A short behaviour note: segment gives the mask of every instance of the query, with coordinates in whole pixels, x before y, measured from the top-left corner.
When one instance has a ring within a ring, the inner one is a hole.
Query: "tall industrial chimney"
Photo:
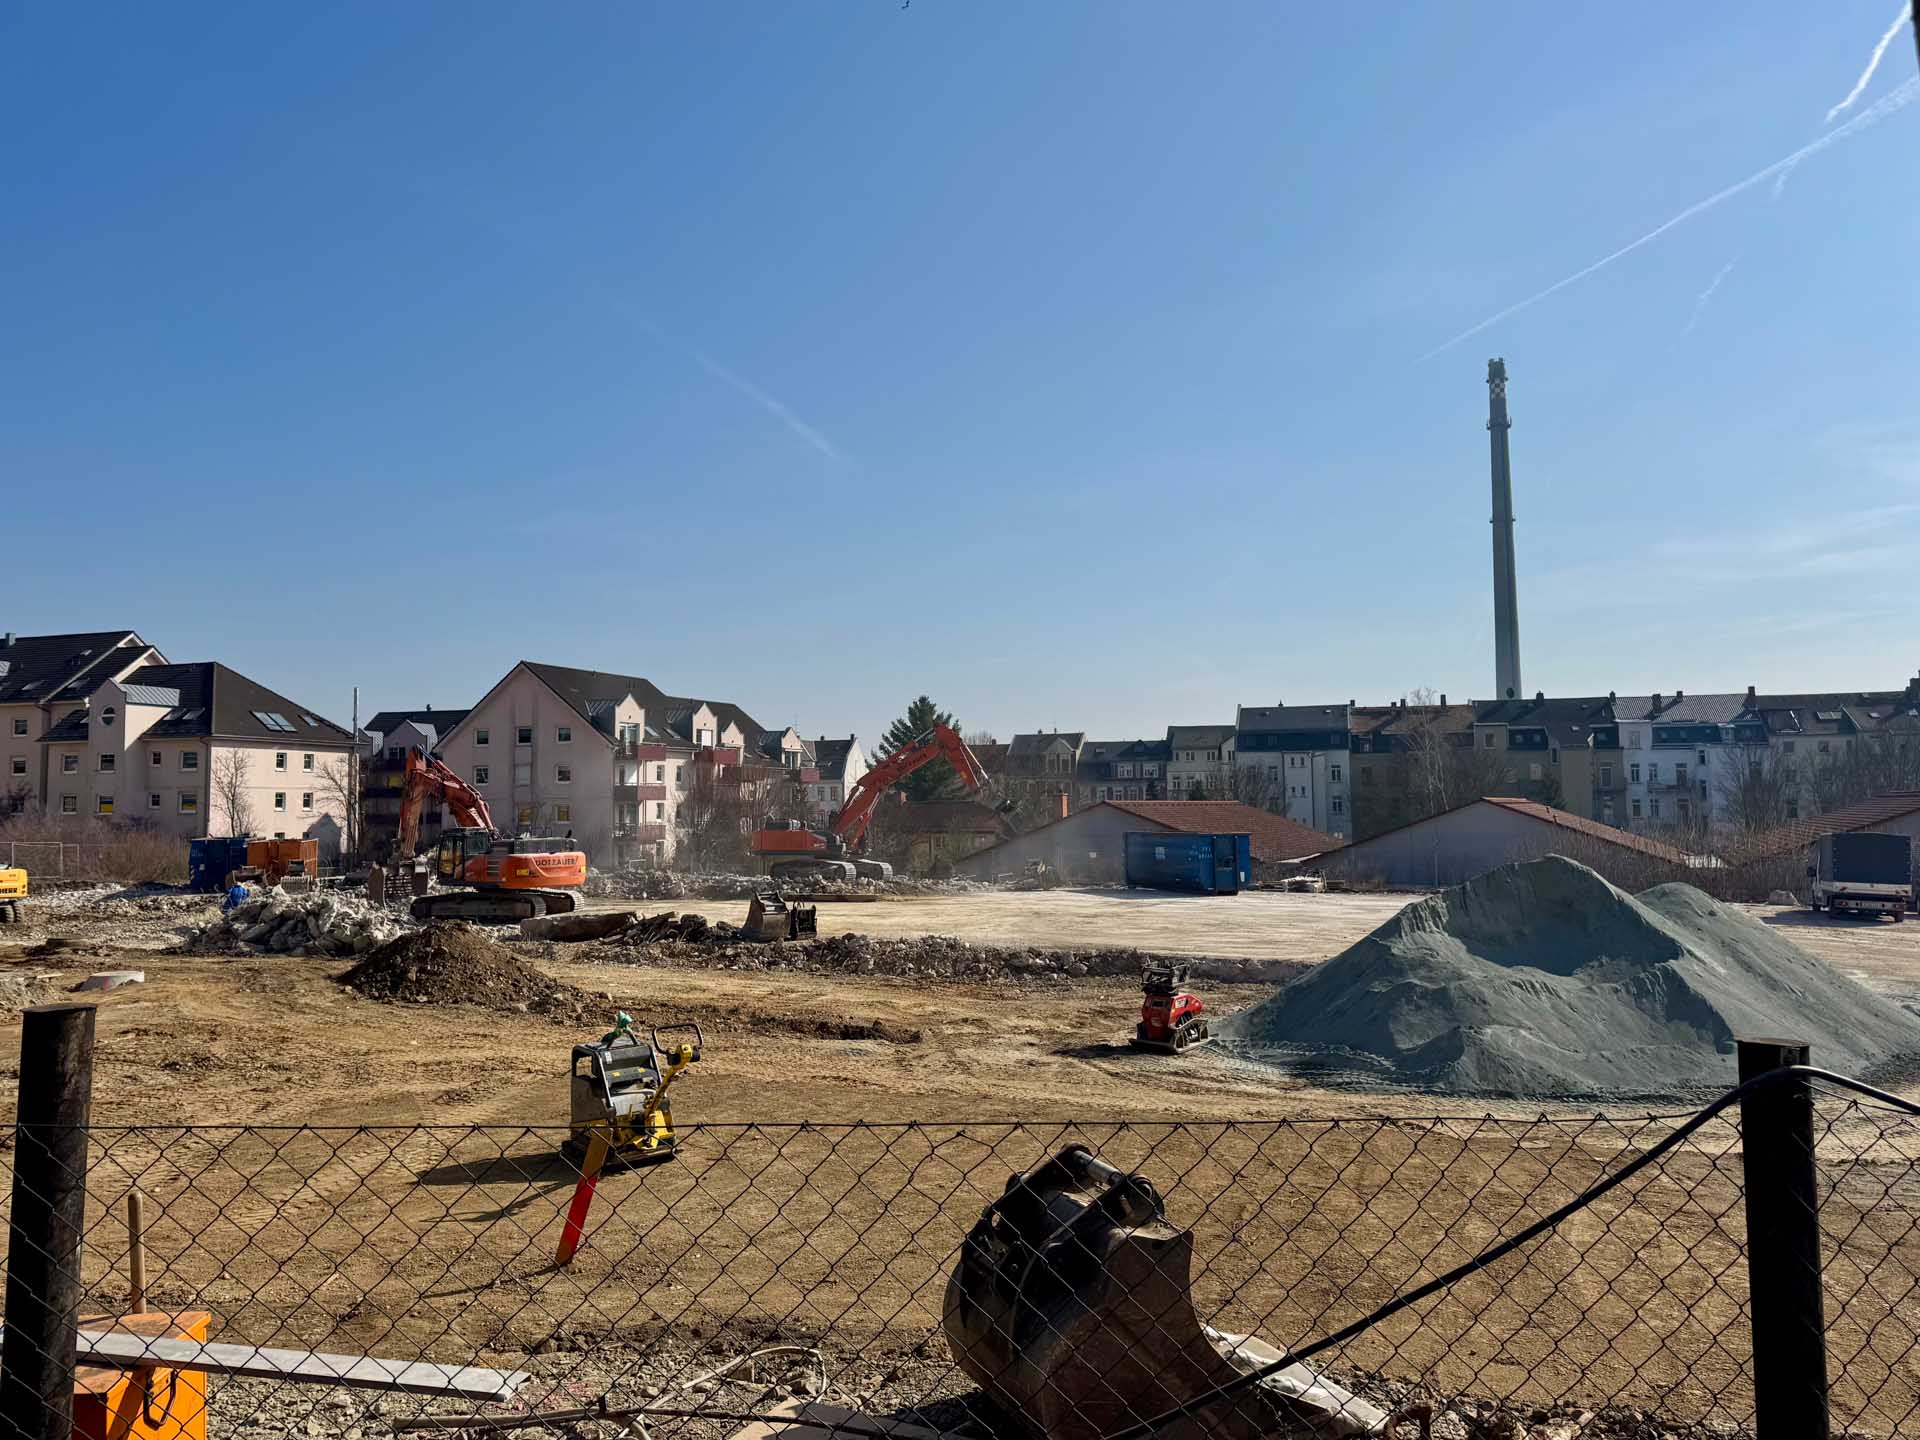
[[[1504,700],[1522,695],[1517,609],[1513,506],[1508,434],[1511,426],[1506,403],[1507,374],[1503,358],[1488,361],[1489,413],[1488,427],[1491,442],[1492,522],[1494,578],[1494,625],[1496,656],[1496,694]]]

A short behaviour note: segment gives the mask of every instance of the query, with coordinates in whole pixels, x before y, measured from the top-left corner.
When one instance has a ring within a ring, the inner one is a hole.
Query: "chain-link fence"
[[[1111,1436],[1215,1388],[1269,1355],[1340,1336],[1308,1362],[1328,1384],[1300,1401],[1269,1398],[1268,1428],[1250,1428],[1244,1396],[1220,1398],[1163,1434],[1341,1434],[1427,1404],[1444,1436],[1734,1437],[1755,1431],[1755,1315],[1747,1202],[1739,1106],[1702,1115],[1181,1122],[1120,1121],[681,1126],[674,1162],[606,1173],[586,1213],[583,1245],[568,1265],[555,1259],[580,1176],[556,1129],[516,1126],[91,1128],[78,1310],[83,1347],[117,1328],[239,1346],[213,1375],[80,1366],[81,1417],[119,1407],[160,1434],[236,1436],[363,1437],[451,1429],[664,1437],[783,1434],[1022,1435],[1021,1410],[1058,1436]],[[1920,1427],[1920,1120],[1864,1095],[1816,1089],[1818,1231],[1834,1433],[1894,1437]],[[1166,1214],[1157,1226],[1093,1168],[1056,1192],[1008,1182],[1073,1146],[1152,1186]],[[315,1383],[315,1352],[392,1361],[382,1380],[443,1394]],[[806,1406],[847,1429],[754,1430],[754,1419]],[[127,1198],[140,1196],[144,1319],[131,1319],[135,1273]],[[964,1360],[949,1342],[948,1312],[970,1312],[978,1345]],[[1476,1267],[1476,1258],[1538,1225],[1542,1233]],[[411,1361],[499,1373],[402,1372]],[[1138,1308],[1155,1288],[1185,1300]]]

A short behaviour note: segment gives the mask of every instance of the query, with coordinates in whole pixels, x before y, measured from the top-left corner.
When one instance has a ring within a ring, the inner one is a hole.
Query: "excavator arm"
[[[397,854],[403,858],[412,857],[417,845],[421,812],[428,797],[437,798],[447,807],[459,826],[494,831],[490,810],[484,798],[445,764],[414,747],[408,752],[400,810]]]
[[[879,761],[850,788],[845,803],[833,819],[830,830],[843,841],[849,852],[858,850],[880,799],[892,786],[935,760],[945,759],[974,793],[984,788],[988,778],[982,765],[956,731],[938,722],[929,731]]]

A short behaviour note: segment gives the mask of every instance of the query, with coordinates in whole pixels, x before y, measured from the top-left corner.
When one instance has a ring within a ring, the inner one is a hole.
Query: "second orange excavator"
[[[930,730],[880,760],[850,787],[844,805],[832,816],[824,832],[793,821],[759,830],[753,836],[752,853],[767,860],[770,875],[787,880],[885,878],[892,876],[892,865],[858,855],[879,801],[892,786],[931,762],[944,758],[972,792],[983,790],[988,778],[983,766],[956,731],[938,722]]]
[[[464,919],[483,924],[509,924],[538,915],[571,912],[577,903],[571,890],[585,884],[588,859],[570,838],[508,837],[496,832],[486,800],[450,768],[416,748],[408,752],[399,819],[398,853],[404,862],[413,856],[418,840],[421,811],[428,798],[440,798],[454,823],[442,831],[432,862],[435,878],[444,889],[413,900],[412,915],[421,920]]]

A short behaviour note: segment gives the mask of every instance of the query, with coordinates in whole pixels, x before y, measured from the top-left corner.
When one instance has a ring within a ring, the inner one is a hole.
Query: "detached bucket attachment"
[[[1009,1181],[1005,1194],[986,1209],[968,1236],[945,1294],[943,1328],[957,1365],[1004,1409],[1024,1422],[1026,1434],[1051,1440],[1098,1440],[1235,1380],[1246,1370],[1245,1339],[1204,1328],[1193,1310],[1190,1289],[1192,1234],[1167,1223],[1164,1202],[1148,1180],[1116,1170],[1082,1147],[1071,1146]],[[1157,1440],[1269,1440],[1285,1436],[1347,1437],[1390,1434],[1386,1413],[1297,1364],[1158,1432]]]
[[[741,933],[749,940],[767,942],[808,938],[817,935],[817,907],[789,905],[777,891],[769,889],[756,892],[751,898],[748,914]]]

